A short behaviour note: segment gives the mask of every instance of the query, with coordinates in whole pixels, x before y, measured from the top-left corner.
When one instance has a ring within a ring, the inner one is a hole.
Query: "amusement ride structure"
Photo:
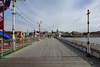
[[[7,0],[3,1],[5,0],[0,0],[0,35],[3,39],[3,44],[2,42],[3,46],[4,49],[8,47],[4,46],[4,38],[10,39],[11,42],[12,38],[6,33],[5,34],[4,27],[4,11],[8,9],[9,9],[9,8],[11,1],[12,0]],[[9,49],[10,47],[10,42],[9,44]]]

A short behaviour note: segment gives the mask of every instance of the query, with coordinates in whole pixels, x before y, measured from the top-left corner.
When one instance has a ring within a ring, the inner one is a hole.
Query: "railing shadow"
[[[87,53],[72,46],[66,42],[61,39],[55,38],[57,39],[62,43],[63,43],[64,46],[68,48],[73,52],[78,55],[78,56],[82,58],[90,64],[91,66],[96,67],[100,67],[100,59],[93,56],[87,57],[87,55],[86,57]]]

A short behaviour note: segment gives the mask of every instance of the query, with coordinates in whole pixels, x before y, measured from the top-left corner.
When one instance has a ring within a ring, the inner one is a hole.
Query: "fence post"
[[[99,60],[100,58],[100,46],[99,48]]]
[[[22,37],[22,47],[24,47],[24,39]]]
[[[15,41],[15,50],[17,48],[16,43],[16,38]]]
[[[29,43],[29,37],[28,39],[28,43],[27,46]]]
[[[10,48],[12,52],[12,44],[10,40]]]
[[[1,57],[3,57],[3,38],[1,36]]]

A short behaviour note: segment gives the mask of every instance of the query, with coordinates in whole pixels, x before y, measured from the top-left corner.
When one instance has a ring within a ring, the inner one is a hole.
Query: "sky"
[[[90,14],[90,29],[91,33],[93,31],[100,31],[100,18],[99,20],[100,16],[100,0],[28,0],[24,1],[17,1],[16,4],[16,12],[18,13],[30,22],[31,23],[29,23],[24,20],[19,16],[16,13],[15,18],[15,31],[22,31],[26,32],[28,30],[29,32],[33,32],[35,28],[36,29],[38,30],[38,26],[37,22],[38,22],[42,21],[41,28],[42,31],[52,31],[50,30],[56,31],[57,29],[57,27],[60,31],[69,32],[74,31],[83,32],[87,32],[87,10],[89,9],[91,13]],[[5,13],[5,30],[7,31],[11,31],[12,29],[12,10],[11,12],[12,7],[12,3],[11,2],[10,9],[6,10]]]

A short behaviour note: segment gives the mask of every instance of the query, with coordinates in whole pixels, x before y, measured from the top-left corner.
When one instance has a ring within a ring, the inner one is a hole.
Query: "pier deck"
[[[7,56],[2,59],[0,59],[0,67],[99,67],[100,65],[100,60],[94,57],[89,57],[91,58],[86,57],[86,53],[83,52],[75,48],[70,46],[67,44],[56,39],[52,37],[53,38],[47,38],[44,40],[43,40],[36,42],[29,46],[14,53]]]

